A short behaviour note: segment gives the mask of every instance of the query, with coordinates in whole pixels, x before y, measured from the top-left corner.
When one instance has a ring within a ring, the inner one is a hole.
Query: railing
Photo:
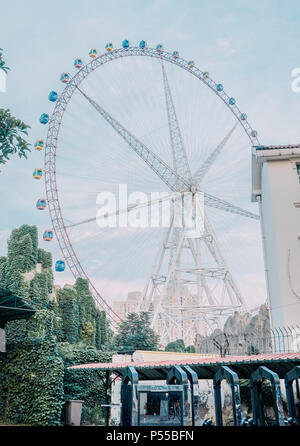
[[[229,335],[225,333],[216,336],[203,339],[198,348],[198,352],[209,354],[216,353],[222,356],[231,355],[250,355],[264,353],[281,353],[300,352],[300,326],[296,326],[292,327],[276,328],[270,330],[264,337],[256,337],[248,334],[238,335]]]

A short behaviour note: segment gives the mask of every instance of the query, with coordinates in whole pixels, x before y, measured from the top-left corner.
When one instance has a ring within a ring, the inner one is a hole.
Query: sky
[[[74,57],[87,58],[88,49],[96,47],[101,54],[109,40],[118,48],[124,38],[135,44],[143,39],[152,47],[161,42],[168,51],[178,50],[182,57],[194,60],[197,66],[210,72],[213,79],[221,81],[238,100],[239,106],[246,112],[253,128],[257,130],[262,144],[279,144],[298,143],[300,139],[299,117],[300,95],[292,91],[292,70],[300,65],[300,5],[298,1],[260,0],[184,0],[170,0],[56,1],[47,3],[36,1],[0,1],[1,28],[0,33],[0,47],[4,49],[4,57],[11,70],[7,78],[7,92],[0,94],[0,107],[11,109],[12,113],[30,125],[28,140],[33,144],[38,137],[45,137],[46,131],[39,123],[39,114],[52,111],[47,96],[50,90],[63,91],[58,77],[62,71],[71,71]],[[104,179],[106,169],[111,169],[111,184],[107,176],[105,186],[127,180],[123,168],[121,176],[115,164],[123,162],[131,179],[138,166],[133,157],[124,158],[114,137],[103,128],[100,136],[94,136],[96,118],[79,99],[75,97],[74,107],[67,116],[62,134],[66,150],[74,150],[74,166],[70,167],[70,159],[58,159],[58,173],[66,174],[61,180],[61,189],[76,183],[80,189],[83,185],[71,174],[81,168],[79,155],[85,144],[87,169],[96,168]],[[6,241],[12,229],[25,223],[38,225],[40,237],[44,229],[51,227],[49,213],[35,210],[36,199],[45,195],[43,181],[37,182],[31,177],[34,168],[43,166],[43,154],[33,150],[27,161],[13,157],[0,171],[1,201],[0,236],[0,255],[6,255]],[[111,233],[111,238],[96,249],[95,244],[92,259],[89,253],[94,244],[92,231],[79,229],[74,235],[74,240],[86,239],[85,245],[78,244],[79,257],[89,257],[87,267],[95,282],[107,299],[124,299],[128,291],[143,288],[145,273],[151,264],[152,254],[137,271],[139,261],[135,249],[150,249],[151,237],[134,234],[126,241],[132,248],[132,261],[125,274],[125,266],[116,266],[115,259],[119,249],[127,252],[128,246]],[[140,67],[137,63],[130,67],[126,65],[106,70],[86,86],[100,99],[126,122],[129,115],[139,115],[139,107],[145,111],[145,121],[136,119],[136,131],[159,151],[164,137],[157,131],[159,127],[158,118],[150,113],[151,107],[158,106],[155,100],[143,98],[143,86],[133,92],[130,82],[131,77],[138,74]],[[240,285],[247,295],[250,307],[265,302],[266,294],[259,228],[251,222],[229,220],[224,222],[220,235],[226,254],[231,252],[236,271],[243,278]],[[236,147],[235,156],[224,156],[218,170],[207,181],[212,190],[222,189],[223,198],[230,198],[253,212],[258,212],[256,204],[250,203],[250,148],[241,155]],[[191,80],[183,95],[179,75],[170,70],[174,90],[178,95],[178,112],[187,128],[201,118],[201,107],[193,112],[193,92],[198,93],[197,87]],[[79,210],[80,196],[79,192],[75,194],[62,196],[64,217],[69,219],[92,215],[94,211],[93,203],[86,200]],[[103,162],[103,153],[93,153],[90,141],[91,135],[104,141],[107,149],[107,159]],[[132,180],[132,187],[137,186],[146,178],[149,182],[148,190],[157,185],[141,166],[140,176]],[[55,260],[60,257],[56,241],[44,246],[41,239],[40,246],[51,251]],[[55,281],[60,284],[73,282],[70,272],[55,275]],[[149,64],[143,85],[151,85],[152,76],[156,75],[154,65]],[[214,129],[208,126],[209,118],[215,113],[212,102],[207,105],[207,133],[214,134]],[[190,135],[186,130],[187,143],[197,142],[197,134]],[[92,194],[95,189],[85,181],[84,188]],[[238,266],[241,251],[248,258]],[[78,203],[77,212],[67,209],[70,202],[74,206]],[[154,231],[151,236],[156,243],[160,236]],[[207,149],[215,142],[207,137]],[[216,215],[211,217],[217,226],[220,221]],[[190,107],[190,114],[184,113],[184,107]],[[124,82],[121,95],[116,92]],[[110,87],[115,89],[115,94],[109,94]],[[108,150],[116,156],[108,156]],[[124,256],[123,265],[127,263]]]

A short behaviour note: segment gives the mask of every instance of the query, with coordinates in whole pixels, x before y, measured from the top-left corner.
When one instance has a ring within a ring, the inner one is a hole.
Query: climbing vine
[[[96,308],[86,280],[78,279],[73,287],[67,286],[56,290],[55,297],[51,294],[53,290],[52,255],[38,247],[38,235],[36,226],[25,225],[13,230],[8,241],[8,257],[0,257],[0,288],[9,288],[29,303],[37,311],[30,319],[13,321],[6,324],[7,353],[0,357],[0,419],[8,423],[40,425],[54,425],[63,423],[62,410],[67,399],[84,399],[83,422],[90,424],[99,423],[103,415],[101,405],[103,401],[103,385],[98,375],[88,373],[75,375],[67,369],[68,365],[91,362],[98,362],[110,360],[112,354],[106,351],[110,335],[105,313]]]

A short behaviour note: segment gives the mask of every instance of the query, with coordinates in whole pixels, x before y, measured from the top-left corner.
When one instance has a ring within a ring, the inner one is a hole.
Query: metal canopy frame
[[[7,289],[3,290],[0,290],[0,328],[4,328],[5,324],[10,321],[14,320],[25,319],[29,319],[36,311],[24,301],[24,299]]]
[[[299,379],[300,377],[300,366],[297,366],[285,374],[285,385],[287,398],[289,415],[291,417],[294,419],[296,418],[295,395],[294,397],[293,383],[294,381]]]
[[[250,381],[250,385],[252,406],[254,423],[255,425],[262,426],[264,425],[264,415],[261,397],[261,385],[264,378],[270,381],[272,386],[272,391],[274,403],[274,407],[277,425],[284,426],[284,418],[282,402],[282,398],[280,386],[280,380],[278,374],[268,368],[264,366],[260,366],[256,371],[251,374]]]
[[[214,390],[215,409],[216,417],[216,423],[219,427],[223,425],[222,409],[221,392],[221,384],[224,379],[229,383],[231,387],[232,397],[232,405],[234,418],[234,422],[235,426],[241,426],[241,405],[240,401],[239,380],[237,373],[233,371],[230,367],[226,366],[222,366],[216,373],[213,380]]]

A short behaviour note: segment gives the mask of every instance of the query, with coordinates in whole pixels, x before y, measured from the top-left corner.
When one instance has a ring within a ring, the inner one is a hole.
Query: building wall
[[[262,172],[262,198],[261,207],[263,238],[265,257],[271,319],[272,327],[278,327],[298,325],[300,321],[300,209],[300,185],[296,168],[296,162],[300,162],[300,158],[291,160],[287,159],[277,160],[269,160],[263,163]]]

